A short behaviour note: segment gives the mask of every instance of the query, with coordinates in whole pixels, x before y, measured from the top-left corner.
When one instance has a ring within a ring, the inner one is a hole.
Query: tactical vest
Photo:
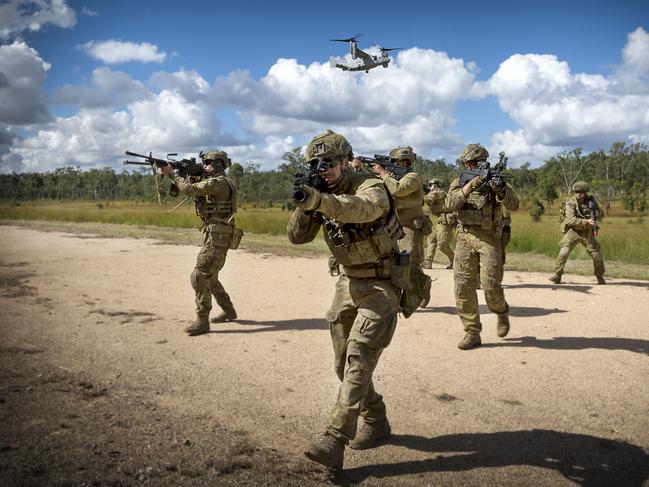
[[[494,230],[497,224],[499,226],[502,216],[502,211],[501,204],[496,201],[494,195],[489,192],[484,195],[474,190],[457,214],[457,218],[460,224],[464,227],[478,227],[483,230]]]
[[[205,224],[212,223],[230,223],[234,214],[236,213],[238,207],[237,202],[237,194],[236,189],[231,181],[223,175],[219,175],[214,177],[218,182],[226,182],[230,188],[230,198],[227,200],[217,200],[214,195],[208,195],[195,198],[196,213]]]
[[[386,188],[386,192],[390,201],[390,211],[387,215],[371,222],[363,223],[341,223],[334,219],[323,217],[323,231],[325,240],[336,262],[342,266],[345,275],[358,278],[389,278],[391,262],[399,251],[397,240],[403,237],[403,231],[396,213],[394,199]],[[355,194],[360,183],[372,177],[359,173],[354,173],[352,186],[347,194]],[[375,184],[383,185],[382,181],[376,180]]]
[[[441,189],[435,189],[426,197],[425,201],[433,217],[437,217],[435,221],[438,223],[446,225],[451,225],[455,224],[457,220],[455,214],[446,207],[445,202],[446,192]],[[430,195],[436,196],[434,200],[430,202]]]
[[[592,216],[592,212],[588,205],[588,200],[583,204],[579,202],[575,196],[565,199],[560,209],[560,220],[562,233],[566,233],[571,228],[566,222],[566,209],[568,205],[574,206],[576,216],[579,218],[589,220]],[[573,229],[578,232],[582,232],[585,230],[579,230]]]

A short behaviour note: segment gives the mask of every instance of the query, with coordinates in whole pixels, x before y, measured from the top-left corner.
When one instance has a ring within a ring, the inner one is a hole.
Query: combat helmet
[[[572,191],[575,192],[579,191],[582,192],[588,192],[590,189],[588,183],[584,181],[576,181],[572,186]]]
[[[443,185],[443,184],[442,180],[437,178],[432,178],[434,179],[430,179],[428,183],[430,185],[428,186],[434,185],[438,187],[442,187]]]
[[[322,133],[314,137],[307,146],[305,155],[307,160],[309,160],[317,157],[322,159],[329,158],[333,159],[338,158],[343,159],[347,157],[352,160],[353,156],[352,147],[344,136],[327,129]]]
[[[412,147],[408,146],[404,146],[402,147],[398,147],[390,151],[389,155],[390,159],[395,161],[402,160],[408,160],[411,166],[415,162],[416,156],[414,152]]]
[[[200,156],[204,164],[208,161],[216,162],[220,162],[224,168],[231,167],[231,159],[228,157],[226,152],[218,150],[211,150],[209,151],[200,153]]]
[[[463,151],[460,156],[460,160],[465,164],[472,161],[478,162],[481,161],[486,161],[489,156],[489,154],[485,147],[478,143],[473,143],[467,145]]]

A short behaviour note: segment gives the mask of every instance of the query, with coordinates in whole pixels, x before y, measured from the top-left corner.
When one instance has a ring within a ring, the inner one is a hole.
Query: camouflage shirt
[[[416,172],[408,172],[399,181],[387,173],[383,179],[386,186],[392,195],[395,197],[397,206],[397,213],[403,225],[410,225],[415,218],[420,217],[424,215],[422,206],[424,198],[423,185],[421,177]]]

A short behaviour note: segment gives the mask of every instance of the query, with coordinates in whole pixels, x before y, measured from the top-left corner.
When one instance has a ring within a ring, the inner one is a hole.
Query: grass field
[[[66,228],[77,231],[120,236],[146,236],[180,242],[198,242],[198,228],[201,222],[194,213],[193,205],[187,202],[171,213],[166,212],[174,206],[161,207],[152,204],[139,202],[96,202],[84,201],[48,202],[24,202],[19,204],[0,204],[0,219],[7,223],[14,221],[33,222],[29,226],[55,229]],[[603,220],[599,237],[607,267],[607,275],[613,276],[649,279],[649,222],[640,216],[624,214],[620,209],[613,208],[612,215]],[[558,242],[561,237],[556,211],[543,216],[540,222],[533,222],[525,209],[512,214],[512,239],[508,248],[508,268],[524,270],[550,271],[558,250]],[[326,248],[321,240],[306,247],[290,245],[286,238],[286,225],[290,212],[277,208],[254,208],[244,204],[236,216],[238,226],[245,230],[244,248],[282,253],[325,252]],[[573,253],[567,267],[567,272],[592,274],[592,264],[586,251],[580,245]],[[99,224],[109,224],[102,229]]]

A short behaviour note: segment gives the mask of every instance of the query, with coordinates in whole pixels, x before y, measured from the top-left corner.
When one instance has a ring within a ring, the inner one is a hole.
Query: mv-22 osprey
[[[330,41],[345,42],[349,42],[352,59],[349,63],[337,63],[334,56],[330,56],[330,66],[333,68],[339,68],[345,71],[365,71],[366,73],[371,69],[380,66],[387,68],[390,61],[387,52],[400,49],[402,48],[386,48],[379,46],[380,51],[380,55],[376,56],[367,53],[357,47],[357,38],[363,34],[356,34],[355,36],[344,39],[330,39]]]

